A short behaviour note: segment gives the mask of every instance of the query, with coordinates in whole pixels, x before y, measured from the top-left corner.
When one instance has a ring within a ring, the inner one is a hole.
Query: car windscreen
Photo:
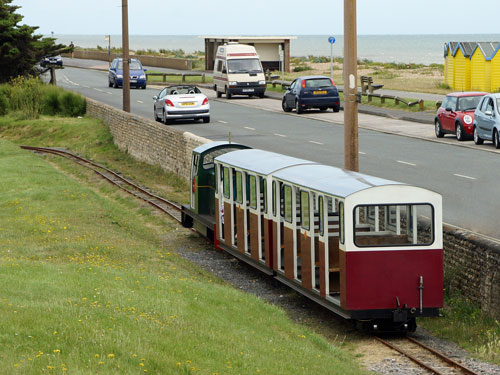
[[[262,68],[259,59],[229,59],[228,62],[228,73],[262,73]]]
[[[466,97],[459,97],[458,101],[457,110],[460,111],[475,110],[479,103],[482,98],[482,96],[468,96]]]
[[[318,78],[316,79],[308,79],[307,78],[305,87],[308,88],[313,88],[328,87],[332,87],[332,83],[330,79],[328,78]]]
[[[141,63],[137,61],[131,61],[129,65],[129,69],[132,70],[141,70],[143,69]],[[121,61],[119,61],[118,65],[118,69],[121,70],[123,70],[123,62]]]
[[[200,94],[201,92],[197,87],[193,86],[189,87],[190,86],[176,86],[174,87],[169,87],[167,90],[167,95],[189,94]]]

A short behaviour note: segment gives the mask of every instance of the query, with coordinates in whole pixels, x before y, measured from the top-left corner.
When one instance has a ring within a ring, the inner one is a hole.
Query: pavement
[[[425,124],[434,124],[435,111],[413,112],[397,110],[359,104],[358,111],[360,113],[388,118]],[[63,58],[63,62],[65,66],[106,71],[108,70],[108,63],[97,60],[74,59],[68,58]],[[377,93],[398,96],[418,100],[418,99],[431,100],[443,100],[443,95],[430,94],[414,92],[407,92],[383,89],[377,91]],[[185,71],[175,69],[151,67],[145,65],[145,69],[163,72],[170,72],[181,73]],[[265,97],[282,101],[282,94],[277,92],[267,91]],[[212,85],[199,85],[209,89]],[[341,108],[343,111],[343,103],[341,103]],[[198,72],[203,73],[210,74],[203,71]],[[194,73],[199,71],[189,71]]]

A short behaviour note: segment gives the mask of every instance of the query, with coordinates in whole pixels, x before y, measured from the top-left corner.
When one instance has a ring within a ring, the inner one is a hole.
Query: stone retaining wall
[[[190,167],[192,150],[202,144],[211,141],[188,132],[183,132],[154,121],[122,111],[86,97],[87,103],[87,115],[100,119],[109,127],[115,143],[121,150],[128,153],[138,160],[150,164],[159,166],[164,170],[173,172],[189,181],[190,177]]]
[[[192,60],[177,58],[170,58],[157,56],[139,55],[130,54],[130,58],[138,58],[144,66],[150,66],[183,70],[192,70]],[[107,52],[77,50],[76,50],[75,49],[73,56],[74,58],[85,59],[99,60],[108,62],[116,57],[121,57],[121,54],[111,53],[111,58],[109,58]],[[63,54],[63,56],[70,57],[72,54]]]
[[[162,169],[173,172],[189,181],[190,175],[191,152],[195,147],[211,141],[187,132],[182,132],[157,122],[116,109],[112,107],[87,98],[87,113],[91,116],[101,119],[110,129],[116,145],[122,150],[128,153],[138,160],[154,165],[159,165]],[[453,291],[459,290],[472,301],[480,305],[482,309],[500,319],[500,244],[485,239],[470,232],[450,227],[444,226],[444,251],[445,287]]]

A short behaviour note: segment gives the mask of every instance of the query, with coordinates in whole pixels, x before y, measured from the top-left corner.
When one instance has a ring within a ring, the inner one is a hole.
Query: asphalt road
[[[457,147],[457,142],[451,139],[440,143],[359,128],[360,172],[424,187],[440,193],[443,197],[443,216],[446,223],[460,227],[495,238],[500,239],[498,214],[500,207],[500,191],[499,187],[500,155],[490,152],[488,145],[476,149],[469,141],[468,147]],[[254,147],[316,161],[343,168],[343,114],[326,114],[314,113],[307,115],[286,114],[268,108],[264,109],[254,108],[269,99],[214,100],[213,91],[208,91],[211,102],[211,124],[189,122],[177,123],[173,127],[214,140],[226,140],[230,131],[233,140]],[[122,107],[122,89],[107,88],[107,72],[72,68],[57,71],[58,85],[118,108]],[[160,90],[149,87],[145,90],[131,89],[131,112],[148,118],[152,117],[152,97]],[[405,121],[382,119],[376,116],[360,115],[360,125],[388,121],[395,130],[398,126],[409,128]],[[426,130],[432,131],[432,126],[424,124]]]

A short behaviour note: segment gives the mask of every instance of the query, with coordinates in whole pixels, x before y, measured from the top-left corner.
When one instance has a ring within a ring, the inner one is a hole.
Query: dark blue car
[[[332,80],[328,77],[322,76],[305,76],[296,78],[288,89],[284,94],[282,102],[282,107],[285,112],[289,112],[295,108],[297,113],[302,113],[305,109],[316,108],[322,110],[326,110],[331,107],[335,113],[340,110],[340,101],[338,91]]]
[[[130,73],[130,87],[139,87],[146,90],[146,77],[145,70],[139,60],[132,58],[130,61],[130,67],[129,65]],[[108,78],[108,83],[109,87],[113,87],[117,88],[123,86],[123,62],[122,58],[115,58],[111,64],[109,71]]]

